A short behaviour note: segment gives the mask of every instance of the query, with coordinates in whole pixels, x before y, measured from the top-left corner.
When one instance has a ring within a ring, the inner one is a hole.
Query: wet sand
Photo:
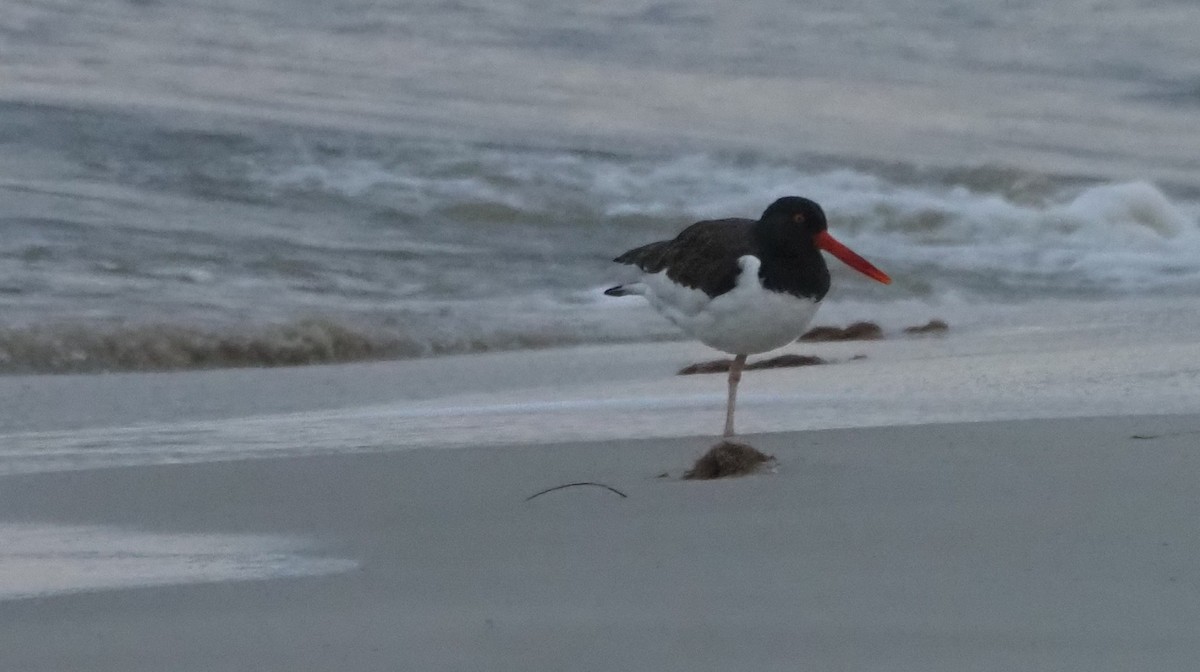
[[[0,480],[0,508],[6,518],[49,523],[130,526],[146,531],[304,535],[330,556],[357,560],[357,570],[320,577],[128,589],[0,602],[0,649],[6,670],[318,670],[825,669],[892,670],[1035,669],[1076,670],[1186,669],[1200,656],[1200,536],[1195,535],[1195,512],[1200,509],[1200,416],[1177,415],[971,423],[778,433],[745,437],[780,460],[775,473],[712,482],[683,482],[675,477],[711,440],[686,438],[402,452],[112,469],[13,476]],[[524,501],[543,488],[579,480],[603,482],[629,494],[626,499],[599,488],[571,488]]]

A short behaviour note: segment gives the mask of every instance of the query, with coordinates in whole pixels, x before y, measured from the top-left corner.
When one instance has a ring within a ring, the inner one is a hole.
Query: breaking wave
[[[753,216],[781,194],[806,194],[824,205],[840,238],[890,266],[901,279],[891,290],[931,296],[955,290],[995,301],[1047,294],[1055,296],[1123,294],[1159,290],[1200,291],[1200,203],[1170,196],[1157,185],[1143,181],[1105,183],[992,167],[928,170],[900,165],[827,169],[815,166],[705,155],[652,158],[619,157],[573,152],[476,151],[469,164],[412,174],[407,166],[324,166],[318,171],[288,171],[261,179],[273,189],[314,191],[341,198],[383,199],[402,206],[413,218],[432,217],[464,227],[486,227],[495,242],[502,243],[508,231],[525,238],[539,236],[541,245],[602,255],[627,243],[671,235],[684,223],[706,217]],[[878,288],[852,290],[885,299]]]

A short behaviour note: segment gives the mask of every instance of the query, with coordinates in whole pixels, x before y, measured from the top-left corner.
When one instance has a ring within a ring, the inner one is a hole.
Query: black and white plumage
[[[614,261],[635,267],[640,273],[639,280],[609,288],[605,293],[612,296],[643,295],[655,309],[689,335],[714,348],[736,355],[731,367],[725,436],[732,435],[736,387],[747,355],[770,351],[792,342],[803,332],[830,288],[830,275],[820,250],[828,251],[855,269],[882,283],[891,283],[887,275],[828,235],[825,214],[816,202],[800,197],[782,197],[770,205],[758,220],[732,219],[701,221],[686,228],[674,239],[647,244],[619,255]]]

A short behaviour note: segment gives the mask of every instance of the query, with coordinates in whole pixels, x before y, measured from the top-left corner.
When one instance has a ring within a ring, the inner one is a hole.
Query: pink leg
[[[740,354],[735,356],[729,370],[727,411],[725,427],[723,436],[727,438],[734,436],[734,414],[736,402],[737,386],[740,381],[743,368],[748,355]]]

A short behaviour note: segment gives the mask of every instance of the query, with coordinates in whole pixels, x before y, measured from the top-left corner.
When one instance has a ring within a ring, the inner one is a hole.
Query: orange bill
[[[852,268],[869,277],[883,284],[891,284],[891,278],[885,273],[835,239],[826,231],[822,231],[814,236],[813,240],[817,248],[828,252]]]

